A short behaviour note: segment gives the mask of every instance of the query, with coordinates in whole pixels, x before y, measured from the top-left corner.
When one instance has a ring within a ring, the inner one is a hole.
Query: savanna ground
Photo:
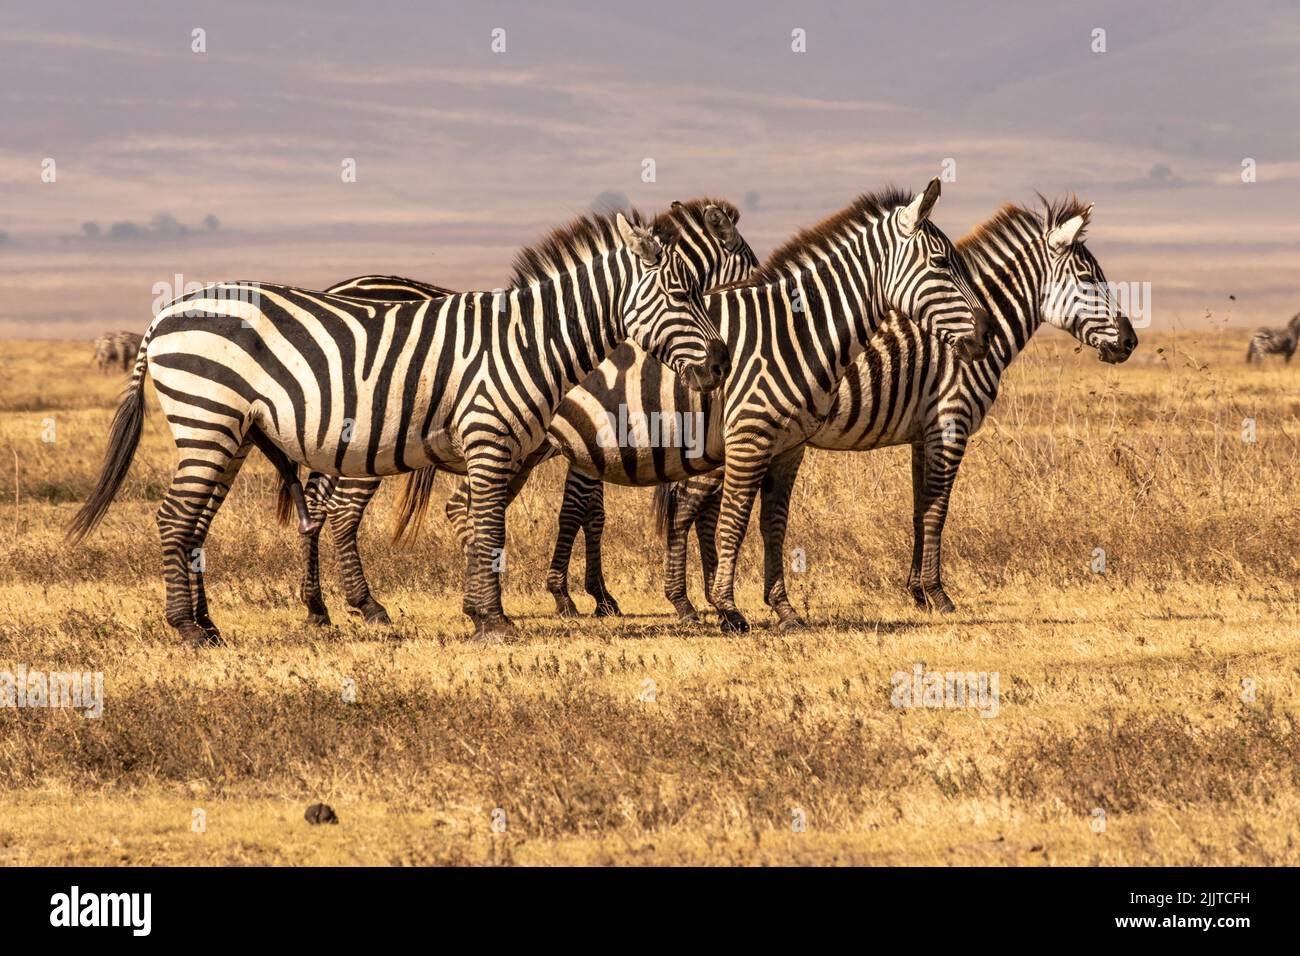
[[[757,627],[745,637],[677,625],[661,595],[661,548],[648,528],[648,490],[612,491],[606,566],[626,619],[558,621],[543,585],[563,469],[545,466],[510,514],[506,605],[524,629],[516,644],[470,644],[459,608],[460,563],[438,507],[416,547],[395,548],[385,534],[394,489],[382,492],[362,534],[375,591],[397,621],[389,630],[348,617],[327,547],[324,568],[335,627],[311,628],[296,597],[297,534],[272,524],[272,474],[260,458],[244,470],[208,541],[209,596],[227,645],[200,652],[181,646],[164,622],[154,512],[175,452],[153,400],[136,466],[101,530],[77,549],[61,545],[63,530],[97,471],[120,379],[89,370],[89,343],[5,343],[0,367],[0,667],[104,672],[106,709],[98,721],[61,709],[0,709],[0,861],[23,864],[416,863],[1294,864],[1300,861],[1300,671],[1295,477],[1300,451],[1300,367],[1244,368],[1245,333],[1149,333],[1127,366],[1106,367],[1059,334],[1044,332],[1018,361],[959,478],[946,539],[946,582],[960,610],[947,618],[915,610],[902,587],[910,553],[910,472],[905,449],[855,455],[811,452],[797,487],[788,547],[805,549],[808,570],[788,576],[812,626],[782,635],[761,605],[757,529],[747,541],[738,597]],[[920,663],[928,670],[998,673],[999,713],[891,707],[891,675]],[[340,826],[308,826],[302,811],[317,800],[334,807]],[[1255,442],[1242,441],[1244,418],[1256,419]],[[1105,574],[1092,571],[1097,548],[1105,549]]]

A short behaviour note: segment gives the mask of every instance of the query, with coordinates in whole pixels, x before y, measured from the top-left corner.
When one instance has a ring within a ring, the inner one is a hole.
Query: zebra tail
[[[98,526],[125,478],[137,448],[143,425],[147,360],[146,352],[152,335],[152,327],[141,341],[131,378],[124,392],[111,426],[108,446],[96,485],[92,493],[74,517],[65,536],[65,542],[74,544],[80,542]]]
[[[670,528],[677,501],[678,483],[668,483],[655,486],[652,506],[654,518],[655,531],[658,536],[665,538]]]
[[[422,525],[430,503],[434,479],[437,471],[436,466],[430,466],[407,473],[395,509],[391,534],[392,541],[396,542],[414,537]]]
[[[276,521],[280,526],[289,526],[295,517],[295,509],[293,500],[290,493],[291,486],[284,477],[280,476],[277,493],[276,508]]]

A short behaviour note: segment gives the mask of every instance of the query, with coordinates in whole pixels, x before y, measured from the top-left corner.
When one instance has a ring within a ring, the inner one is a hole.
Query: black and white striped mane
[[[991,246],[995,248],[998,241],[1014,246],[1022,246],[1027,235],[1044,236],[1053,229],[1077,216],[1085,216],[1085,224],[1076,237],[1076,242],[1082,241],[1085,236],[1089,206],[1072,194],[1061,199],[1048,200],[1040,195],[1043,206],[1042,211],[1011,203],[1005,204],[991,217],[957,240],[955,246],[964,256]]]
[[[896,187],[887,187],[881,190],[859,196],[845,208],[829,216],[814,226],[801,230],[785,243],[772,252],[750,279],[734,284],[731,288],[766,284],[783,277],[792,266],[797,267],[804,265],[814,252],[830,247],[841,241],[850,228],[867,220],[883,217],[897,208],[913,201],[914,195]]]
[[[619,210],[605,213],[589,213],[557,228],[536,243],[519,251],[513,263],[512,285],[523,288],[533,283],[547,282],[568,271],[574,262],[591,260],[602,251],[621,246],[623,242],[615,222]],[[650,229],[662,245],[677,236],[677,226],[671,214],[664,214],[649,222],[635,207],[622,211],[631,224]]]

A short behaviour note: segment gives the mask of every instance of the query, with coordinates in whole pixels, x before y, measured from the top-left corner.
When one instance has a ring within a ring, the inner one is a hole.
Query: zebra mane
[[[772,252],[751,278],[732,285],[738,287],[766,284],[781,278],[790,266],[803,264],[813,252],[827,247],[837,242],[850,227],[868,219],[880,218],[897,208],[913,201],[914,195],[900,188],[891,186],[875,192],[860,195],[844,209],[830,215],[814,226],[801,230],[785,243]]]
[[[624,245],[615,223],[619,210],[605,212],[595,212],[579,217],[557,228],[536,243],[520,250],[513,261],[512,285],[522,287],[537,282],[547,282],[568,271],[574,262],[589,261],[604,251]],[[672,213],[665,213],[648,222],[636,208],[621,211],[632,225],[650,228],[661,244],[671,241],[678,234]]]
[[[1077,216],[1084,216],[1084,226],[1076,236],[1076,242],[1083,241],[1091,208],[1074,194],[1055,200],[1048,200],[1040,195],[1043,206],[1042,211],[1011,203],[1004,204],[994,215],[957,240],[955,244],[960,253],[968,254],[999,240],[1014,246],[1022,245],[1027,235],[1041,236]]]

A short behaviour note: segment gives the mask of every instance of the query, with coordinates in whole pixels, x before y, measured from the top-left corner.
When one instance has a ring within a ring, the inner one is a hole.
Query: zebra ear
[[[627,248],[644,261],[647,266],[653,266],[658,264],[662,250],[659,242],[649,230],[631,224],[621,212],[616,217],[616,224],[622,239]]]
[[[913,201],[900,213],[900,225],[905,235],[909,236],[915,233],[920,226],[929,216],[941,193],[941,184],[939,178],[935,177],[930,182],[923,193],[917,195]]]
[[[1055,255],[1059,255],[1063,253],[1082,237],[1082,232],[1086,222],[1087,212],[1070,219],[1051,230],[1047,237],[1047,245],[1050,252]]]
[[[730,249],[736,238],[736,232],[733,222],[724,210],[715,205],[707,205],[704,211],[704,219],[706,227],[710,233],[724,248]]]

